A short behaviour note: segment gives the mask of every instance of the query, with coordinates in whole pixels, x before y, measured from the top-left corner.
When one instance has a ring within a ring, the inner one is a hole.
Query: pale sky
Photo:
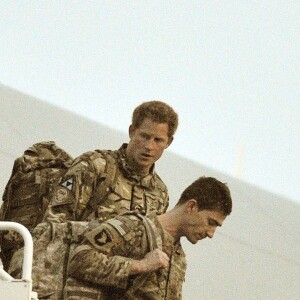
[[[177,1],[11,1],[0,1],[0,83],[60,106],[124,132],[128,129],[133,108],[145,100],[159,99],[168,103],[179,113],[180,125],[170,150],[183,156],[272,192],[300,202],[300,98],[300,1],[230,1]]]

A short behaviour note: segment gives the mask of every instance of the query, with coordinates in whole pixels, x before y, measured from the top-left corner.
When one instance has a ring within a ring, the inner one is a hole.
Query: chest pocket
[[[98,187],[93,196],[95,198],[93,202],[97,204],[95,208],[96,212],[96,218],[100,220],[100,221],[104,221],[126,211],[131,210],[132,187],[132,183],[125,178],[118,172],[117,172],[115,180],[109,183],[109,185],[104,183],[100,183]]]
[[[127,209],[129,210],[130,208],[130,204],[132,196],[132,185],[129,181],[124,178],[120,177],[118,177],[118,179],[115,183],[114,185],[109,187],[109,192],[105,200],[104,198],[102,202],[107,205],[114,204],[118,207]]]

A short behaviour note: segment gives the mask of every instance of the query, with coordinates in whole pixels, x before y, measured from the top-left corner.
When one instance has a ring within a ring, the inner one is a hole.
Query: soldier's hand
[[[147,253],[143,260],[146,264],[148,266],[147,271],[152,271],[156,270],[160,268],[164,268],[168,267],[169,262],[169,258],[167,254],[161,250],[160,249],[156,249],[152,251],[148,253]]]
[[[141,273],[154,271],[159,269],[168,267],[169,262],[169,258],[167,254],[161,250],[160,249],[156,249],[152,251],[148,253],[147,253],[143,259],[138,261],[134,260],[132,262],[132,266],[130,274],[137,274]]]

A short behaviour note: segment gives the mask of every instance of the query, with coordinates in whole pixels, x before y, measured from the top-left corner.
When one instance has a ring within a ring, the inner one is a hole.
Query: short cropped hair
[[[142,124],[145,118],[150,118],[153,122],[162,123],[167,123],[169,128],[168,136],[171,137],[174,135],[178,126],[178,116],[176,112],[167,104],[161,101],[155,100],[151,101],[145,102],[135,108],[133,112],[132,119],[132,125],[137,128]]]
[[[207,177],[203,176],[196,180],[183,191],[177,204],[180,205],[194,198],[197,202],[199,210],[210,210],[219,211],[226,216],[230,214],[232,210],[232,201],[230,191],[226,184],[221,182],[216,179],[212,177]]]

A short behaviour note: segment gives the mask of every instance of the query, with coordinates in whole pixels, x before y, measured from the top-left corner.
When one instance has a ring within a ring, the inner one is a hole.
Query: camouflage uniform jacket
[[[173,237],[161,228],[160,224],[155,215],[153,218],[153,227],[156,235],[160,235],[162,242],[162,250],[167,253],[170,258],[169,268],[163,269],[149,273],[140,275],[130,276],[129,273],[131,266],[131,259],[142,259],[149,251],[148,239],[143,222],[134,215],[127,215],[127,217],[119,218],[119,215],[115,218],[103,223],[95,229],[86,234],[86,238],[84,242],[75,249],[70,260],[69,269],[69,277],[65,289],[65,300],[90,300],[95,299],[108,300],[134,300],[176,300],[182,298],[181,294],[186,268],[186,262],[185,255],[180,243],[174,243]]]
[[[82,221],[89,221],[95,219],[102,221],[109,219],[125,211],[132,210],[138,210],[142,213],[147,214],[154,210],[158,214],[164,213],[167,209],[169,203],[169,199],[167,189],[165,185],[154,170],[154,165],[151,167],[150,172],[147,176],[141,177],[133,173],[129,167],[126,160],[125,151],[127,145],[124,143],[118,151],[100,150],[91,151],[83,154],[76,159],[57,187],[46,215],[56,216],[61,223],[67,220]]]

